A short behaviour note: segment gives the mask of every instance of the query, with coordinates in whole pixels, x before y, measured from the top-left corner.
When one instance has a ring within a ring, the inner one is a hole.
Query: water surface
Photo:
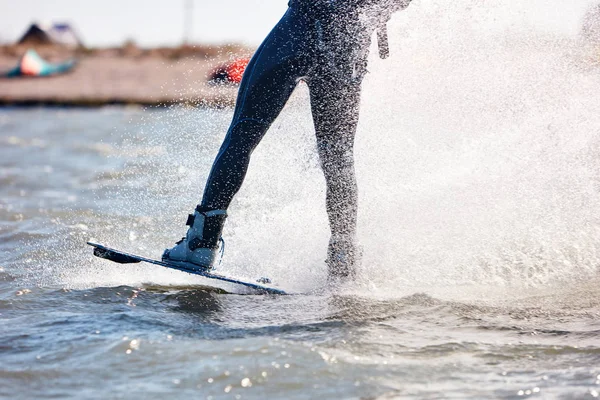
[[[227,245],[220,271],[250,277],[269,276],[281,287],[303,293],[295,296],[247,296],[234,286],[209,287],[210,281],[149,265],[119,265],[95,258],[84,241],[91,240],[156,257],[185,233],[185,217],[199,200],[207,174],[231,116],[231,110],[106,108],[96,110],[0,109],[0,396],[6,398],[189,398],[363,398],[367,399],[426,398],[595,398],[600,392],[600,216],[599,188],[600,74],[590,55],[576,39],[530,31],[520,26],[524,4],[514,24],[501,25],[509,13],[499,1],[491,10],[434,4],[411,11],[425,23],[406,36],[407,20],[398,20],[390,29],[397,41],[389,63],[374,62],[367,80],[356,147],[360,200],[359,234],[365,256],[356,282],[334,291],[323,290],[328,229],[324,206],[324,180],[318,167],[305,87],[301,88],[255,152],[245,186],[232,205],[225,235]],[[463,23],[477,16],[481,25]]]

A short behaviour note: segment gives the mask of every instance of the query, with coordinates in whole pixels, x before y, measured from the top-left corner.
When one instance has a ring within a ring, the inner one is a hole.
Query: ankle
[[[191,251],[201,248],[217,249],[222,232],[224,223],[227,216],[226,210],[222,210],[208,209],[204,207],[198,206],[193,214],[189,215],[187,223],[190,227],[188,235],[188,246]]]

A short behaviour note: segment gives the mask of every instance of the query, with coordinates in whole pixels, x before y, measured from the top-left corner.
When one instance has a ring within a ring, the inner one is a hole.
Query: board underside
[[[107,247],[103,245],[91,242],[86,243],[94,248],[94,255],[114,262],[123,264],[144,262],[200,276],[207,278],[221,281],[243,286],[250,288],[260,293],[283,295],[289,294],[283,290],[269,286],[265,284],[250,282],[236,278],[214,273],[210,271],[195,270],[186,268],[182,266],[173,264],[159,260],[144,257]]]

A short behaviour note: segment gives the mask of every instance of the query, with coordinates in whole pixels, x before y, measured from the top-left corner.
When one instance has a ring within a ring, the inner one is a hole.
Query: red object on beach
[[[41,59],[40,61],[39,57],[32,56],[32,53],[28,52],[22,57],[20,64],[21,74],[25,76],[39,76],[42,70]]]
[[[223,82],[234,83],[238,84],[242,81],[243,74],[250,60],[251,59],[245,58],[241,58],[232,61],[226,64],[222,65],[215,69],[211,76],[210,80],[216,82]]]
[[[229,81],[236,83],[240,83],[242,79],[243,74],[250,60],[248,59],[239,59],[234,61],[227,66],[227,73]]]

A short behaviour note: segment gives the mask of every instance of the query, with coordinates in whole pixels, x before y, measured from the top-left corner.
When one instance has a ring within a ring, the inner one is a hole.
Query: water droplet
[[[248,378],[243,378],[241,382],[241,386],[245,388],[253,386],[252,385],[252,383],[250,379]]]
[[[519,390],[517,394],[519,396],[523,396],[524,395],[524,391],[523,390]]]
[[[229,393],[232,389],[232,387],[233,386],[229,385],[225,387],[224,390],[225,393]]]
[[[179,379],[173,379],[173,381],[172,381],[175,385],[179,385],[181,382],[181,380]]]
[[[266,378],[267,376],[268,375],[266,371],[263,371],[261,374],[262,377]]]
[[[208,378],[207,381],[209,383],[213,383],[214,381],[214,379],[212,378]]]

